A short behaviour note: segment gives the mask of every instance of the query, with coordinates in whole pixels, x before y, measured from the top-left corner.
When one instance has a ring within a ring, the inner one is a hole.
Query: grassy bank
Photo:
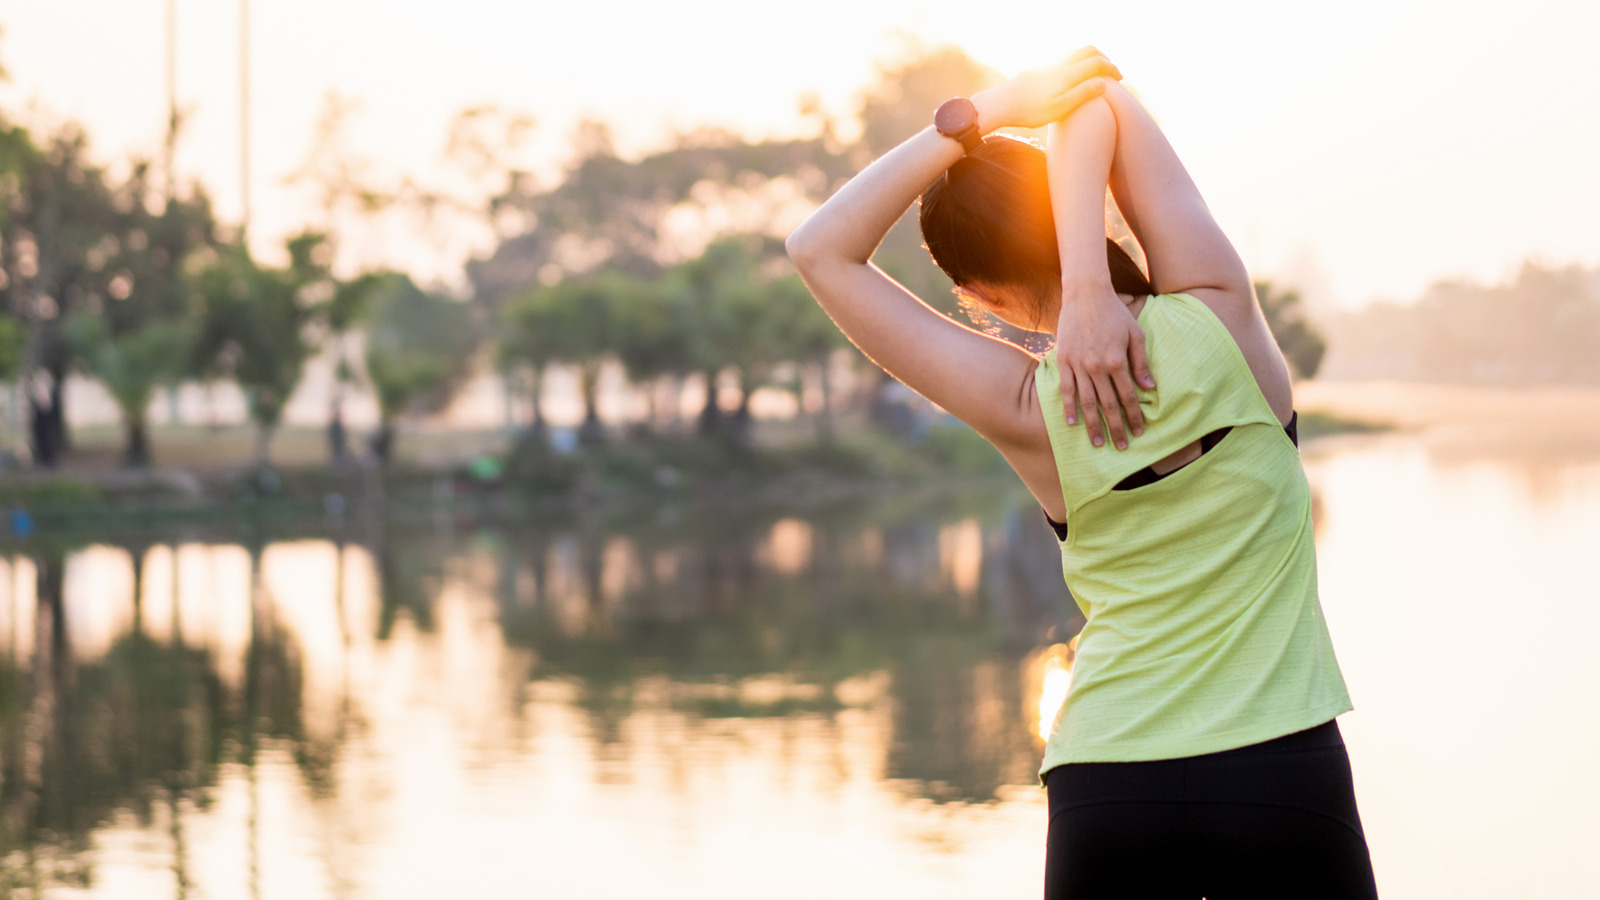
[[[111,429],[79,435],[71,458],[57,471],[13,471],[0,478],[0,508],[25,511],[37,529],[101,527],[113,519],[123,528],[186,521],[202,522],[241,516],[266,520],[374,514],[394,523],[446,514],[512,518],[564,507],[628,507],[665,501],[810,503],[920,483],[1009,477],[1001,456],[968,428],[952,425],[933,428],[923,439],[908,443],[867,428],[848,429],[829,442],[776,429],[745,446],[725,440],[693,437],[614,436],[600,444],[561,454],[538,442],[518,442],[492,432],[431,432],[409,436],[398,459],[386,467],[369,460],[330,466],[318,431],[287,432],[274,440],[273,467],[264,471],[250,463],[247,429],[176,428],[156,433],[158,467],[143,470],[119,467]]]
[[[500,518],[533,516],[564,508],[628,509],[668,502],[690,502],[698,505],[776,503],[801,507],[881,492],[986,482],[1015,487],[1015,478],[999,453],[967,427],[947,420],[916,440],[902,440],[868,427],[844,428],[829,442],[791,426],[759,427],[749,445],[691,436],[615,435],[600,444],[561,454],[538,442],[516,441],[501,432],[431,431],[407,434],[398,459],[386,467],[369,460],[330,466],[320,430],[288,428],[273,441],[273,468],[263,471],[250,463],[251,437],[248,428],[175,427],[155,432],[158,467],[140,470],[119,467],[115,429],[84,429],[74,434],[76,446],[66,465],[54,471],[15,471],[0,477],[0,508],[24,511],[37,529],[134,528],[190,522],[200,524],[242,517],[255,521],[308,521],[357,515],[381,515],[386,522],[428,521],[442,515]],[[1381,430],[1384,426],[1327,412],[1307,411],[1300,416],[1302,441],[1335,434]]]

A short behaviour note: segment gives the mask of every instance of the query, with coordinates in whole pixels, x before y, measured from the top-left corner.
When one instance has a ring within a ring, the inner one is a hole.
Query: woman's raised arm
[[[1162,132],[1144,107],[1121,84],[1110,84],[1103,97],[1117,120],[1116,150],[1110,173],[1110,188],[1122,214],[1145,252],[1152,284],[1159,293],[1190,293],[1210,307],[1235,338],[1272,410],[1286,423],[1292,413],[1292,392],[1287,367],[1261,311],[1244,264],[1203,201],[1201,194]]]
[[[1107,430],[1115,447],[1125,450],[1129,434],[1138,435],[1144,430],[1135,377],[1147,388],[1155,388],[1145,353],[1143,332],[1114,290],[1108,268],[1104,220],[1106,191],[1117,143],[1117,121],[1106,103],[1097,97],[1063,120],[1051,124],[1048,135],[1047,160],[1051,206],[1060,256],[1062,279],[1056,350],[1066,422],[1074,425],[1080,403],[1091,442],[1101,447]]]
[[[965,327],[927,306],[872,264],[870,258],[889,229],[930,183],[962,156],[962,145],[928,127],[870,165],[831,197],[789,237],[786,246],[799,273],[836,324],[874,362],[999,445],[1030,440],[1036,423],[1027,416],[1032,399],[1026,393],[1035,359],[1018,348]],[[1107,77],[1117,77],[1116,69],[1089,47],[1056,69],[1021,76],[973,97],[982,132],[1009,126],[1033,127],[1057,119],[1103,92]]]

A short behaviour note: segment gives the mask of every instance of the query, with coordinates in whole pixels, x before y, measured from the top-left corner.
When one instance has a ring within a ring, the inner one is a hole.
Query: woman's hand
[[[1121,72],[1093,46],[1087,46],[1076,51],[1060,64],[1049,68],[1024,72],[993,88],[978,92],[972,99],[979,112],[979,126],[985,133],[1004,127],[1038,128],[1064,118],[1084,103],[1100,95],[1104,90],[1104,79],[1121,80]]]
[[[1142,435],[1144,424],[1134,377],[1148,390],[1155,387],[1146,355],[1145,336],[1132,314],[1115,293],[1103,288],[1088,290],[1078,297],[1063,296],[1057,331],[1056,353],[1061,381],[1061,393],[1068,424],[1074,424],[1080,404],[1092,445],[1102,447],[1107,429],[1116,448],[1126,449],[1128,434]]]
[[[1129,433],[1140,435],[1145,424],[1134,379],[1147,388],[1154,388],[1146,356],[1145,336],[1115,290],[1109,269],[1104,225],[1106,188],[1115,152],[1118,124],[1108,104],[1097,100],[1050,126],[1047,151],[1049,189],[1061,260],[1062,288],[1056,348],[1065,418],[1072,425],[1081,411],[1091,444],[1102,447],[1108,430],[1117,449],[1126,449]]]

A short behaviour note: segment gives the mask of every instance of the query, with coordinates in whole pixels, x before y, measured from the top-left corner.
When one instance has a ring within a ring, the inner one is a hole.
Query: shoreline
[[[407,456],[387,469],[355,461],[336,468],[317,460],[321,435],[313,429],[285,429],[273,449],[285,463],[264,472],[237,458],[241,429],[182,426],[154,436],[159,458],[192,463],[140,470],[117,467],[114,461],[115,430],[83,429],[79,454],[60,470],[0,474],[0,513],[22,506],[40,527],[76,533],[156,527],[232,528],[377,517],[393,527],[421,526],[442,517],[489,524],[574,515],[618,516],[669,507],[732,509],[775,507],[812,509],[842,502],[980,485],[984,491],[1018,486],[1004,460],[976,434],[952,421],[936,424],[920,443],[893,439],[857,423],[825,445],[794,423],[758,423],[755,446],[742,447],[704,438],[615,435],[603,445],[563,455],[545,449],[519,459],[512,436],[499,432],[422,428],[406,432]],[[1401,382],[1307,382],[1296,385],[1303,453],[1309,459],[1400,434],[1418,439],[1429,452],[1460,459],[1492,457],[1574,460],[1600,458],[1600,387],[1517,389]]]

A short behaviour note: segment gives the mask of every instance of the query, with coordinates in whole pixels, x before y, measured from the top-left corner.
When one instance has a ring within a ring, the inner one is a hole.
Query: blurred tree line
[[[369,448],[387,460],[402,419],[441,410],[478,365],[491,362],[532,411],[531,432],[542,433],[541,387],[551,365],[577,370],[586,415],[579,436],[590,443],[604,439],[596,395],[603,368],[614,363],[651,401],[646,429],[678,428],[679,393],[694,379],[708,395],[694,430],[743,443],[750,438],[751,394],[766,385],[797,392],[809,372],[824,398],[818,430],[831,430],[833,353],[847,345],[787,265],[780,239],[803,213],[869,160],[923,124],[906,113],[985,85],[995,77],[954,51],[940,51],[888,70],[862,99],[860,137],[845,141],[832,121],[814,139],[754,141],[712,130],[681,135],[667,149],[635,161],[619,157],[603,124],[585,123],[573,139],[577,155],[553,185],[505,162],[530,121],[483,108],[464,111],[450,130],[450,151],[473,180],[494,186],[486,202],[463,212],[491,225],[498,241],[490,253],[467,264],[465,297],[424,289],[404,273],[369,268],[343,278],[333,263],[342,238],[365,218],[402,206],[423,218],[460,200],[409,182],[380,188],[339,143],[351,105],[332,97],[304,166],[289,179],[315,189],[322,220],[286,241],[282,266],[257,260],[240,229],[218,221],[203,185],[179,182],[147,159],[110,167],[92,158],[87,135],[77,125],[30,126],[0,111],[0,377],[16,385],[32,462],[53,467],[71,448],[63,386],[75,373],[101,382],[121,413],[126,464],[151,462],[148,417],[161,392],[185,382],[233,382],[246,397],[261,460],[311,357],[325,352],[336,366],[328,419],[329,452],[336,461],[350,453],[342,408],[350,390],[365,388],[376,399],[381,421]],[[885,244],[878,261],[927,297],[948,296],[947,285],[922,252],[913,222],[906,221]]]
[[[641,160],[619,157],[604,124],[586,121],[574,134],[574,157],[552,182],[511,163],[533,121],[490,108],[465,109],[449,127],[446,156],[466,194],[415,183],[381,184],[343,142],[352,103],[331,94],[305,162],[286,182],[310,188],[316,200],[315,220],[285,242],[278,266],[256,259],[241,229],[218,221],[203,185],[181,182],[149,160],[108,167],[92,159],[86,134],[74,125],[28,127],[0,113],[0,379],[16,385],[32,462],[53,467],[71,448],[63,386],[73,373],[99,381],[120,410],[126,464],[139,467],[152,461],[148,417],[160,394],[184,383],[233,382],[246,398],[260,463],[311,358],[320,354],[334,365],[326,428],[330,457],[336,465],[352,454],[343,409],[352,391],[365,390],[376,400],[380,424],[366,445],[380,462],[390,459],[401,422],[444,409],[471,374],[495,366],[506,387],[508,423],[516,406],[529,410],[526,446],[546,446],[543,387],[553,365],[576,371],[584,410],[579,440],[593,445],[607,436],[597,407],[602,373],[617,368],[650,409],[637,431],[688,431],[744,445],[751,439],[751,395],[765,387],[821,398],[814,420],[819,437],[831,437],[836,408],[889,423],[884,375],[852,352],[787,264],[780,241],[802,216],[865,164],[926,124],[927,112],[948,96],[969,95],[999,78],[955,49],[924,50],[880,71],[849,120],[835,121],[808,107],[821,126],[811,139],[751,140],[721,131],[693,131]],[[494,235],[493,248],[466,264],[464,291],[427,290],[403,272],[334,263],[360,230],[399,210],[421,234],[442,234],[439,218],[474,222]],[[954,313],[950,284],[928,258],[909,213],[886,238],[874,261],[921,296]],[[1263,301],[1303,374],[1314,373],[1323,345],[1297,312],[1297,296],[1263,289]],[[707,397],[693,424],[678,421],[690,385]],[[857,390],[841,396],[830,375],[848,360]]]
[[[1429,288],[1417,303],[1406,305],[1383,303],[1327,317],[1324,324],[1331,347],[1325,373],[1329,378],[1380,379],[1508,386],[1600,384],[1600,271],[1577,266],[1553,267],[1529,262],[1506,284],[1487,286],[1461,281],[1442,281]]]

